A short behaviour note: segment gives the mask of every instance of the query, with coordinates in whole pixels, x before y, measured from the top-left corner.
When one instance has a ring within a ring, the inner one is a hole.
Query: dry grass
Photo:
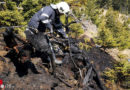
[[[7,51],[0,51],[0,56],[5,56],[7,53]]]
[[[114,48],[110,49],[106,49],[106,52],[110,54],[115,60],[120,61],[120,59],[124,59],[125,60],[130,59],[130,49],[126,49],[121,51],[117,48]]]
[[[2,72],[4,68],[4,64],[1,60],[0,62],[0,72]]]

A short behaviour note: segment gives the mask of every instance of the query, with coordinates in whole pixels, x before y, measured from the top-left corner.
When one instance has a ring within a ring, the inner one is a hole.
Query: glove
[[[51,35],[53,32],[53,28],[51,24],[49,23],[47,23],[46,26],[50,31]]]
[[[68,39],[67,35],[66,34],[62,28],[57,30],[59,31],[58,32],[62,38]]]
[[[50,31],[51,35],[53,33],[53,29],[51,27]]]
[[[62,38],[68,39],[68,36],[65,34],[61,35],[64,37]]]

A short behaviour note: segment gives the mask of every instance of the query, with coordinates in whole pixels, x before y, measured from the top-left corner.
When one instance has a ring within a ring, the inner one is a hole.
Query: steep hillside
[[[40,58],[36,57],[31,59],[31,63],[34,64],[35,68],[40,72],[38,73],[36,72],[31,69],[30,67],[30,69],[25,65],[31,65],[29,62],[23,65],[24,64],[16,63],[17,59],[14,56],[16,55],[11,52],[8,51],[8,53],[3,49],[5,48],[1,47],[0,56],[0,79],[2,79],[6,89],[14,88],[15,89],[42,89],[53,90],[51,89],[58,90],[62,90],[79,89],[88,88],[88,90],[91,89],[100,90],[100,88],[99,86],[93,78],[88,82],[88,87],[84,86],[82,86],[82,78],[80,81],[80,73],[75,69],[72,61],[69,55],[66,55],[65,59],[64,57],[64,63],[61,65],[57,65],[56,70],[56,76],[53,75],[49,72],[51,72],[44,64]],[[99,75],[106,69],[104,68],[111,68],[113,65],[114,60],[110,55],[103,51],[98,48],[94,47],[88,51],[85,51],[85,53],[83,56],[82,53],[76,54],[75,53],[72,57],[77,65],[82,69],[84,66],[85,68],[83,61],[82,62],[84,56],[86,59],[87,60],[93,64],[95,68]],[[12,55],[10,56],[15,58],[11,59],[8,57],[7,56],[10,55]],[[2,39],[0,42],[0,43],[5,45]],[[5,51],[4,55],[2,55],[3,53],[3,51]],[[96,74],[92,74],[92,76],[94,75]],[[88,67],[87,64],[86,66]],[[6,57],[5,56],[6,54]],[[103,83],[103,80],[102,81]]]

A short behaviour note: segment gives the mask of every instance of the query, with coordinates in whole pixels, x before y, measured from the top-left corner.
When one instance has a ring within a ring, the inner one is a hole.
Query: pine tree
[[[101,11],[99,9],[99,5],[97,5],[97,0],[87,0],[85,10],[86,8],[87,19],[91,19],[93,23],[98,25],[100,23],[99,16],[101,13]]]
[[[24,18],[18,10],[17,7],[16,3],[10,0],[3,0],[6,2],[5,7],[5,9],[1,11],[0,12],[1,13],[0,16],[0,25],[3,26],[19,26],[27,24],[26,23],[24,20]]]
[[[106,22],[103,20],[99,27],[99,37],[97,43],[101,45],[103,48],[107,48],[116,47],[116,43],[114,37],[113,39],[112,31],[111,33],[110,29],[105,27]]]
[[[40,10],[41,7],[42,9],[42,5],[38,3],[38,0],[24,0],[21,4],[22,8],[23,6],[23,10],[22,14],[23,14],[26,21],[28,21],[33,15],[34,14],[39,10]]]
[[[100,22],[99,28],[100,32],[99,33],[98,43],[103,47],[107,48],[105,47],[109,48],[113,47],[117,47],[121,49],[130,48],[130,31],[128,31],[127,25],[129,24],[124,24],[126,25],[125,27],[123,23],[120,22],[119,17],[119,13],[110,8],[107,13],[102,22],[101,24]]]

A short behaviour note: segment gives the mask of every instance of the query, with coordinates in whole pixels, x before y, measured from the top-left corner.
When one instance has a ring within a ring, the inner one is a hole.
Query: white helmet
[[[70,11],[70,9],[69,5],[65,2],[61,2],[57,4],[56,3],[57,8],[59,12],[59,13],[63,14],[68,15]]]

